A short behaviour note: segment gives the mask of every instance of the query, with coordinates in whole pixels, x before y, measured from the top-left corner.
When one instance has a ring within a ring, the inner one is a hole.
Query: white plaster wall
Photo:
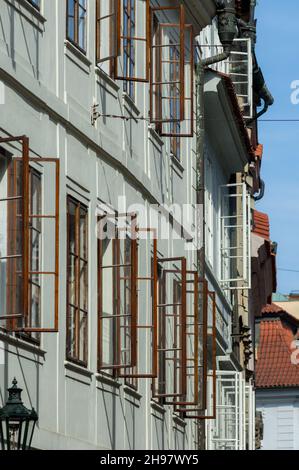
[[[148,115],[148,85],[136,84],[136,104],[122,93],[122,83],[113,81],[94,65],[95,49],[94,0],[89,0],[87,55],[82,57],[65,39],[65,2],[60,0],[42,0],[41,16],[26,7],[26,1],[0,0],[0,80],[4,83],[6,100],[0,114],[0,135],[29,135],[31,156],[49,156],[59,158],[61,166],[60,179],[60,247],[59,334],[42,334],[41,347],[33,346],[0,332],[5,351],[5,366],[0,368],[0,407],[6,399],[5,391],[15,375],[23,389],[24,404],[35,407],[40,417],[38,430],[35,434],[34,446],[43,449],[139,448],[166,449],[194,448],[195,444],[195,424],[191,421],[183,421],[173,416],[172,407],[159,407],[151,403],[151,382],[140,380],[138,393],[125,387],[122,381],[107,380],[97,374],[97,271],[96,256],[97,242],[94,230],[94,215],[98,200],[116,207],[118,194],[126,195],[128,204],[139,202],[152,203],[195,203],[194,178],[194,139],[186,139],[182,145],[182,161],[179,165],[169,157],[169,140],[160,138],[146,122],[132,120],[127,123],[117,119],[99,118],[94,128],[90,123],[91,105],[98,103],[100,112],[116,114],[129,113],[133,116]],[[65,362],[66,274],[66,195],[70,193],[89,207],[89,355],[87,370]],[[171,238],[158,244],[162,256],[181,256],[186,253],[183,242],[175,242]],[[51,249],[44,251],[44,263],[51,263]],[[189,268],[195,267],[195,254],[188,253]],[[19,145],[5,147],[13,154],[20,154]],[[43,297],[43,305],[47,306],[47,315],[51,317],[51,309],[47,298]],[[49,188],[43,194],[44,200],[53,197]],[[230,314],[228,307],[224,301],[226,316]]]
[[[262,443],[262,450],[299,450],[299,394],[298,389],[279,389],[277,390],[257,390],[256,395],[256,404],[257,410],[262,412],[264,425],[264,437]]]

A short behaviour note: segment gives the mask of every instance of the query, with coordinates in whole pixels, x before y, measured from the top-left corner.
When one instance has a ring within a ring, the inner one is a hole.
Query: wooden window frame
[[[88,207],[70,195],[67,195],[67,270],[69,269],[71,256],[74,258],[75,274],[74,278],[75,288],[75,303],[70,304],[69,293],[69,286],[68,271],[67,274],[67,298],[66,331],[66,354],[67,360],[87,367],[88,361],[88,310],[88,279],[89,275],[88,270],[88,260],[89,256],[88,249]],[[74,236],[75,248],[75,252],[71,253],[70,249],[69,230],[69,204],[73,204],[75,207],[75,232]],[[87,289],[85,286],[87,299],[87,309],[81,308],[81,294],[80,275],[81,263],[84,263],[85,267],[87,270]],[[75,355],[68,353],[69,337],[70,308],[74,309],[75,335]],[[81,209],[85,210],[86,230],[84,235],[86,246],[86,256],[81,256],[81,242],[80,227]],[[80,359],[80,345],[81,341],[80,330],[80,320],[82,312],[86,320],[85,332],[83,340],[83,360]]]
[[[101,16],[101,0],[96,0],[96,63],[100,64],[106,61],[110,61],[114,59],[120,55],[120,45],[119,22],[119,10],[120,0],[110,0],[110,10],[109,14],[105,16]],[[109,18],[109,48],[110,52],[109,55],[101,57],[100,49],[101,45],[101,23]],[[114,48],[113,45],[113,40],[114,42]]]
[[[114,63],[114,78],[120,80],[133,83],[136,82],[142,82],[144,83],[149,82],[149,72],[150,50],[150,0],[145,0],[141,2],[140,0],[126,0],[129,1],[134,1],[135,21],[135,30],[137,25],[136,18],[137,4],[145,3],[145,36],[143,37],[136,36],[134,30],[134,36],[129,35],[125,36],[123,32],[123,26],[122,24],[124,20],[123,18],[124,10],[124,0],[118,0],[119,9],[118,12],[118,32],[117,36],[118,38],[119,54],[123,61],[124,58],[124,51],[122,51],[122,45],[125,40],[131,43],[130,50],[132,46],[132,42],[144,42],[145,44],[146,55],[145,60],[145,72],[144,76],[128,75],[124,76],[120,74],[119,69],[119,58],[115,56]],[[134,58],[135,64],[134,71],[136,71],[136,53]],[[135,52],[135,45],[133,45],[133,49]]]
[[[116,213],[114,214],[105,214],[99,217],[98,222],[102,220],[113,220],[116,226],[115,231],[116,238],[111,240],[113,244],[113,261],[111,265],[103,266],[102,261],[102,238],[98,239],[98,372],[115,371],[118,376],[121,370],[134,368],[137,363],[137,333],[136,329],[137,321],[137,314],[136,271],[137,250],[136,235],[136,214],[131,214],[127,213],[123,214]],[[130,306],[131,310],[130,315],[125,315],[130,321],[131,326],[130,331],[130,360],[128,364],[121,364],[121,329],[124,328],[121,324],[121,317],[125,316],[120,314],[120,268],[130,268],[130,285],[131,289],[130,300]],[[112,269],[117,271],[112,275],[116,276],[117,302],[117,306],[113,305],[113,313],[116,307],[116,312],[109,316],[103,315],[102,296],[102,275],[103,269]],[[115,349],[113,356],[118,360],[111,364],[104,364],[102,359],[103,355],[103,321],[116,319],[116,332],[113,333],[113,337],[117,335],[117,341],[114,341]],[[117,227],[119,219],[126,219],[130,218],[130,225],[129,230],[131,234],[130,255],[130,264],[120,264],[120,245],[119,230],[128,230]]]
[[[120,371],[118,376],[127,379],[152,379],[157,377],[157,372],[158,366],[157,362],[158,358],[157,356],[158,344],[157,328],[158,316],[158,270],[157,239],[157,234],[156,229],[150,228],[141,228],[137,227],[136,230],[137,235],[143,233],[151,234],[153,243],[153,253],[151,259],[151,274],[140,278],[138,271],[138,263],[136,263],[137,274],[136,279],[137,286],[136,287],[136,293],[138,293],[138,287],[141,282],[149,282],[151,286],[152,306],[152,317],[150,325],[149,323],[142,324],[140,322],[139,309],[137,309],[136,328],[136,349],[137,353],[136,362],[134,370]],[[138,371],[138,330],[151,330],[152,334],[151,354],[152,358],[152,367],[151,371],[147,373]],[[135,301],[138,302],[138,297]]]
[[[22,215],[22,255],[23,263],[22,267],[23,285],[23,311],[21,314],[5,315],[0,315],[0,320],[7,320],[8,331],[19,333],[57,333],[59,329],[59,300],[58,298],[59,290],[59,196],[60,189],[59,185],[60,181],[60,163],[58,159],[52,158],[31,158],[29,155],[29,140],[27,136],[20,136],[16,137],[0,138],[0,144],[4,143],[21,142],[22,146],[22,157],[13,157],[13,160],[22,162]],[[32,218],[41,219],[51,219],[55,220],[55,252],[54,271],[46,271],[34,272],[30,270],[30,249],[29,245],[30,241],[30,222]],[[50,276],[54,276],[54,324],[53,328],[37,328],[29,326],[29,287],[31,275]],[[30,188],[29,182],[30,166],[30,162],[37,162],[40,164],[50,163],[55,165],[55,214],[30,214],[30,196],[29,192]],[[25,326],[21,327],[17,324],[19,320],[23,320]],[[10,198],[1,200],[6,201]],[[12,199],[21,199],[19,197]]]
[[[186,292],[187,296],[191,295],[193,299],[193,308],[189,309],[189,305],[187,305],[186,320],[186,338],[187,342],[186,353],[186,371],[187,377],[191,377],[192,389],[189,390],[187,378],[186,396],[186,400],[178,404],[174,411],[181,412],[182,407],[199,405],[200,399],[200,388],[202,385],[202,402],[205,407],[205,394],[207,379],[206,361],[207,359],[207,281],[200,279],[197,271],[187,271],[187,277],[189,277],[186,282],[187,286]],[[189,341],[193,341],[193,354],[188,354],[188,335]],[[199,352],[199,346],[201,343],[203,348],[202,355],[202,363],[200,363]],[[201,295],[202,301],[201,306],[199,303]],[[203,309],[200,315],[200,305]]]
[[[168,314],[164,312],[165,317],[169,316],[178,318],[179,322],[179,333],[180,337],[179,348],[175,347],[174,349],[170,348],[162,347],[162,349],[158,349],[158,353],[166,353],[169,351],[179,351],[180,361],[180,365],[174,367],[173,389],[175,389],[173,393],[160,393],[156,391],[160,388],[157,385],[158,377],[152,381],[152,398],[154,399],[163,400],[164,405],[165,404],[176,406],[185,402],[185,398],[187,386],[187,370],[186,347],[186,277],[187,273],[185,257],[176,257],[172,258],[158,258],[157,262],[161,265],[172,263],[180,263],[181,268],[163,269],[164,274],[181,274],[181,302],[176,302],[175,293],[173,290],[173,300],[174,301],[156,305],[158,309],[164,309],[170,307],[179,307],[180,311],[181,312]],[[179,378],[179,391],[176,390],[176,378]],[[165,358],[165,360],[174,360]],[[176,369],[180,369],[179,373]]]
[[[80,3],[81,0],[67,0],[66,7],[66,36],[68,41],[69,41],[85,55],[87,51],[87,27],[86,29],[87,21],[87,4],[88,6],[87,0],[84,0],[85,4],[84,8]],[[69,27],[69,18],[73,18],[69,14],[69,2],[74,1],[74,37],[72,38],[70,34]],[[84,43],[83,48],[80,42],[79,31],[80,15],[79,17],[80,8],[82,8],[84,12]]]
[[[217,330],[216,321],[217,315],[216,296],[215,292],[208,291],[207,294],[208,298],[210,298],[212,302],[212,324],[211,328],[212,332],[212,371],[208,373],[207,370],[207,359],[208,339],[208,335],[206,336],[204,361],[204,365],[206,368],[206,377],[204,393],[203,404],[202,406],[192,407],[183,407],[178,410],[184,415],[184,419],[211,420],[216,420],[216,391],[217,369],[217,350],[216,352],[217,344]],[[212,414],[202,414],[203,411],[207,409],[207,391],[208,381],[209,377],[212,381],[212,389],[213,401],[211,409],[212,409]]]
[[[150,56],[150,121],[156,124],[162,135],[161,124],[171,122],[170,116],[168,119],[163,119],[161,109],[162,92],[161,87],[166,84],[170,84],[173,82],[162,82],[160,74],[162,70],[161,63],[161,51],[163,47],[170,47],[170,44],[162,45],[162,32],[163,28],[179,28],[179,42],[180,62],[179,67],[180,71],[179,75],[180,91],[180,115],[179,120],[184,121],[184,106],[185,84],[185,72],[184,68],[185,64],[185,10],[183,4],[179,6],[173,7],[151,7],[150,11],[151,33]],[[155,14],[159,12],[166,12],[169,11],[177,11],[179,16],[179,23],[161,23],[156,20]],[[161,110],[158,113],[158,118],[156,118],[157,110]],[[156,24],[158,32],[154,32]],[[157,86],[157,92],[153,91]],[[158,39],[158,44],[154,41]]]
[[[193,49],[194,43],[194,32],[192,24],[185,24],[185,16],[183,4],[179,7],[169,7],[151,8],[151,36],[150,59],[150,121],[156,124],[157,132],[162,136],[172,138],[171,145],[171,151],[176,158],[180,159],[180,153],[176,150],[180,145],[180,138],[193,137],[194,133],[194,53]],[[155,19],[155,12],[166,10],[180,10],[180,20],[179,24],[161,23]],[[169,44],[162,45],[162,38],[163,28],[169,28],[171,27],[180,27],[180,43],[176,44],[170,41]],[[165,47],[170,51],[174,49],[178,52],[178,57],[173,61],[170,56],[168,60],[162,59],[161,49]],[[164,82],[161,75],[164,63],[169,63],[169,81]],[[167,100],[169,105],[169,117],[163,119],[162,112],[163,101]],[[171,77],[171,65],[179,64],[179,76]],[[170,86],[169,96],[164,96],[163,85]],[[186,65],[189,65],[189,73],[190,77],[185,77],[186,69]],[[190,90],[189,95],[186,96],[187,81],[188,79]],[[187,114],[186,102],[190,102],[189,111]],[[175,116],[173,116],[171,110],[174,105],[175,111]],[[178,113],[176,101],[179,99],[179,111]],[[171,94],[174,88],[176,97]],[[189,52],[187,49],[187,41],[189,44]],[[157,30],[154,35],[155,25]],[[158,40],[158,45],[154,42]]]

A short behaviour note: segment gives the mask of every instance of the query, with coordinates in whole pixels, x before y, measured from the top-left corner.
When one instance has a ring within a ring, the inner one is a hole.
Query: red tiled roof
[[[254,221],[253,232],[266,240],[270,240],[270,224],[268,215],[261,212],[255,210],[254,213],[253,217]]]
[[[273,303],[265,306],[262,310],[262,315],[265,315],[271,313],[286,313],[282,308],[277,305]]]
[[[299,387],[299,365],[292,363],[292,354],[296,349],[294,342],[295,337],[292,328],[296,331],[299,322],[276,305],[272,304],[267,306],[263,311],[265,315],[260,324],[259,344],[257,352],[256,371],[256,388],[263,388],[288,387]],[[275,318],[266,318],[269,313],[276,314]],[[299,352],[293,355],[293,359],[299,359]],[[281,312],[281,316],[277,315]]]
[[[255,150],[255,154],[257,158],[258,157],[261,161],[263,154],[263,146],[262,144],[258,144]]]

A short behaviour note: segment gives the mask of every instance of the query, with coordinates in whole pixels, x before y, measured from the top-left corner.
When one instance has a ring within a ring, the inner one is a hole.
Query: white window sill
[[[151,401],[150,405],[152,409],[153,410],[157,412],[159,412],[159,413],[164,415],[166,413],[166,409],[163,407],[165,406],[163,406],[158,403],[154,401]]]
[[[120,388],[122,384],[116,378],[112,377],[110,377],[107,375],[99,373],[97,373],[96,372],[95,377],[97,381],[107,385],[118,389]]]
[[[46,19],[41,13],[39,9],[36,8],[26,0],[17,0],[19,1],[11,0],[4,0],[20,14],[33,24],[35,27],[41,31],[44,31],[44,26],[47,20]]]
[[[65,361],[64,364],[66,370],[69,370],[77,373],[80,375],[91,378],[93,376],[93,372],[92,372],[86,368],[75,363],[69,362],[71,361]]]
[[[4,330],[0,330],[0,340],[7,343],[11,345],[27,351],[37,355],[40,356],[45,356],[47,352],[40,347],[40,346],[29,341],[24,340],[15,336],[13,333],[9,333]]]
[[[180,177],[183,177],[183,174],[185,170],[181,162],[171,153],[170,156],[171,162],[171,166],[177,173]]]
[[[123,389],[125,393],[125,394],[135,399],[136,400],[141,401],[142,397],[142,396],[138,391],[131,387],[127,385],[125,385],[124,384]]]
[[[66,38],[64,42],[65,46],[65,55],[78,65],[84,71],[89,74],[92,63],[84,53],[68,40]]]
[[[179,415],[173,414],[173,422],[177,425],[183,428],[185,428],[187,425],[186,421],[178,416]]]
[[[98,66],[95,67],[95,72],[99,79],[103,81],[106,84],[112,89],[116,92],[118,92],[120,88],[118,84],[104,71]]]
[[[123,95],[123,103],[126,110],[129,114],[129,117],[133,117],[132,118],[141,116],[140,115],[140,112],[138,108],[135,103],[126,92],[123,92],[122,97]]]
[[[155,128],[155,124],[149,124],[148,129],[149,135],[156,144],[160,147],[164,146],[165,142],[164,141],[161,137],[156,131]]]

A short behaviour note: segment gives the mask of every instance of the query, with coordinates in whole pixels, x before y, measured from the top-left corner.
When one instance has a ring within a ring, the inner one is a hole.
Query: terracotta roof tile
[[[263,154],[263,148],[264,148],[262,144],[258,144],[255,150],[255,154],[257,158],[258,157],[261,161]]]
[[[266,240],[270,240],[270,224],[268,215],[264,213],[255,210],[253,216],[253,232]]]
[[[265,306],[262,310],[262,314],[275,313],[285,313],[285,311],[279,306],[274,303],[273,303]]]
[[[292,363],[292,354],[296,349],[293,342],[295,338],[290,322],[283,319],[283,317],[277,317],[272,319],[263,319],[260,323],[260,339],[257,353],[256,370],[256,388],[263,388],[286,387],[299,387],[299,364],[297,365]],[[285,312],[277,306],[271,304],[264,309],[266,313]],[[295,324],[295,330],[298,323],[294,318]]]

